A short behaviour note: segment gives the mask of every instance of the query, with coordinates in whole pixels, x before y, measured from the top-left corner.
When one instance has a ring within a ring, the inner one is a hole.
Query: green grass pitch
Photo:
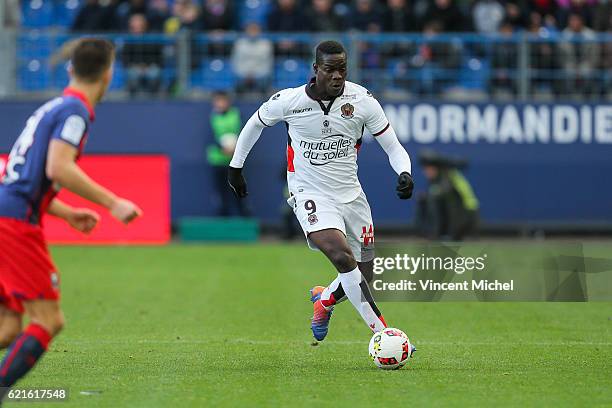
[[[64,403],[35,403],[35,407],[117,407],[290,406],[324,407],[397,406],[612,406],[612,303],[380,303],[388,324],[405,330],[419,351],[403,370],[387,372],[376,369],[366,354],[370,333],[348,302],[337,306],[326,341],[312,347],[309,326],[311,307],[306,291],[315,284],[327,284],[335,274],[321,254],[309,250],[302,244],[265,244],[259,245],[173,245],[158,248],[110,247],[56,247],[51,250],[62,275],[62,300],[68,323],[64,332],[53,342],[47,355],[19,387],[67,387],[71,397]],[[8,403],[7,407],[30,406],[23,403]]]

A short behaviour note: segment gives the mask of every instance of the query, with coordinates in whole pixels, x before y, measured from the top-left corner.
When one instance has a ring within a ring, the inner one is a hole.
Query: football
[[[408,360],[416,349],[411,344],[406,334],[401,330],[394,328],[386,328],[383,330],[375,333],[371,339],[369,345],[369,354],[372,360],[377,367],[386,370],[391,370],[398,369],[405,365]]]

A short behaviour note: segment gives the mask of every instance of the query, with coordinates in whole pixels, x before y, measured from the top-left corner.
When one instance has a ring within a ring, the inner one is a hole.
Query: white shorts
[[[329,197],[314,193],[299,193],[290,197],[287,201],[291,206],[303,230],[310,248],[317,250],[316,246],[307,238],[309,233],[327,229],[337,229],[343,232],[357,262],[368,262],[374,258],[374,232],[371,211],[363,190],[356,199],[348,203],[340,203]]]

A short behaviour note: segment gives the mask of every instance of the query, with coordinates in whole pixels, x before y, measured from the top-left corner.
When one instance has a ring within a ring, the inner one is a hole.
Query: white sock
[[[367,325],[375,332],[385,329],[386,325],[382,319],[377,316],[371,304],[366,299],[366,297],[361,288],[360,284],[363,278],[359,268],[358,268],[346,273],[339,273],[338,279],[342,286],[346,295]]]
[[[340,285],[340,282],[339,277],[336,277],[323,291],[321,294],[321,299],[323,303],[324,303],[329,300],[332,294],[332,293],[336,291]],[[339,299],[335,299],[335,304],[341,303],[347,299],[347,298],[348,297],[344,296],[343,297]]]

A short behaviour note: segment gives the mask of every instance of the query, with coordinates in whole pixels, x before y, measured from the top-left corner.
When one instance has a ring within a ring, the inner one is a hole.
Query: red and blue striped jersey
[[[94,118],[93,109],[83,94],[71,88],[66,88],[62,96],[50,100],[35,111],[28,119],[24,128],[12,148],[0,181],[0,217],[7,217],[21,220],[38,225],[49,204],[59,190],[59,186],[54,184],[46,175],[47,155],[51,139],[57,139],[76,147],[80,156],[84,147],[91,122]]]

